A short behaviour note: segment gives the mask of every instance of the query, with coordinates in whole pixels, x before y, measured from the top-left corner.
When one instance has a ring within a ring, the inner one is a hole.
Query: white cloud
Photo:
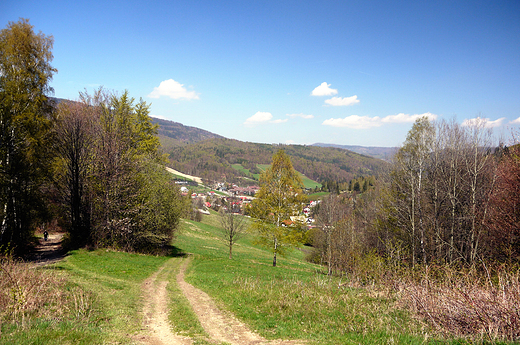
[[[412,123],[416,121],[418,119],[422,117],[428,117],[429,120],[436,120],[438,116],[434,114],[427,112],[428,113],[409,115],[411,114],[398,113],[400,114],[395,115],[391,115],[384,117],[381,121],[385,123]]]
[[[354,95],[354,96],[342,98],[343,97],[334,97],[325,101],[325,103],[326,103],[333,106],[349,106],[361,102],[357,99],[357,95]]]
[[[299,117],[305,119],[311,119],[315,117],[312,115],[308,115],[301,113],[299,114],[287,114],[285,115],[291,118],[295,118]]]
[[[510,122],[512,124],[520,124],[520,117]]]
[[[268,122],[273,118],[272,114],[268,112],[258,112],[246,120],[244,124],[247,125],[253,125]]]
[[[273,115],[271,113],[267,112],[261,112],[259,111],[249,118],[244,122],[244,125],[249,126],[251,126],[266,123],[271,123],[275,124],[284,123],[288,121],[288,119],[279,119],[271,120],[273,119]]]
[[[437,115],[429,113],[411,115],[402,113],[395,115],[391,115],[381,118],[378,116],[373,117],[365,116],[352,115],[344,118],[334,119],[332,118],[323,122],[322,125],[326,125],[334,127],[343,127],[357,129],[365,129],[382,126],[383,124],[392,123],[410,123],[415,122],[415,120],[421,117],[425,116],[434,121],[437,117]]]
[[[175,99],[189,99],[187,100],[195,99],[199,99],[199,96],[193,91],[187,91],[184,85],[172,79],[167,79],[169,80],[162,81],[159,86],[154,88],[152,92],[147,97],[154,98],[158,98],[162,96],[166,96]]]
[[[327,96],[334,95],[338,93],[337,89],[332,89],[330,88],[330,84],[328,84],[325,82],[324,82],[321,84],[312,91],[311,94],[313,96]]]
[[[502,125],[502,123],[505,119],[504,117],[493,121],[487,118],[483,118],[477,117],[470,119],[466,119],[462,122],[462,126],[470,127],[471,126],[482,126],[486,128],[491,128],[498,127]],[[516,121],[519,119],[515,120]]]
[[[357,129],[364,129],[381,126],[382,124],[379,117],[372,117],[364,116],[352,115],[344,118],[334,119],[332,118],[323,122],[322,125],[325,125],[335,127],[343,127]]]

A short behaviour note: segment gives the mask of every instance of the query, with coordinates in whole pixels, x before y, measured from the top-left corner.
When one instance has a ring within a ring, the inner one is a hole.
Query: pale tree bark
[[[470,226],[468,230],[466,248],[466,260],[471,264],[475,263],[480,249],[479,245],[481,238],[489,201],[490,193],[496,179],[496,169],[494,169],[493,158],[490,153],[490,149],[492,144],[492,134],[491,130],[485,127],[486,122],[483,119],[477,118],[468,127],[468,143],[464,160],[464,164],[465,170],[468,176],[469,204],[469,208]]]

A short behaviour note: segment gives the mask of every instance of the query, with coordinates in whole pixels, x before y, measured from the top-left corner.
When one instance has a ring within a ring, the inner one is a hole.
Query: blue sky
[[[0,3],[0,27],[21,17],[28,18],[36,30],[55,37],[53,66],[59,69],[52,82],[56,97],[76,99],[79,91],[92,90],[99,86],[120,92],[127,89],[133,97],[152,103],[151,115],[205,129],[226,137],[251,142],[311,144],[318,142],[370,146],[396,146],[403,142],[416,117],[424,114],[437,119],[456,119],[461,123],[475,117],[485,118],[498,134],[520,129],[520,1],[160,1],[45,1],[8,0]]]

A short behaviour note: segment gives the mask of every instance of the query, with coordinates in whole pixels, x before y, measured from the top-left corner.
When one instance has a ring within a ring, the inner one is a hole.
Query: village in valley
[[[201,214],[210,215],[209,209],[217,211],[223,208],[226,210],[231,207],[231,212],[238,214],[246,214],[243,209],[255,199],[255,195],[260,189],[259,185],[254,185],[242,187],[233,183],[215,182],[211,189],[206,188],[206,190],[197,192],[193,191],[193,187],[199,186],[196,182],[190,181],[183,179],[177,179],[174,184],[178,185],[183,196],[191,195],[192,203]],[[306,223],[309,229],[314,227],[315,221],[313,214],[313,208],[319,204],[321,200],[309,200],[309,202],[302,206],[301,214],[298,216],[293,216],[283,224],[287,226],[293,222]]]

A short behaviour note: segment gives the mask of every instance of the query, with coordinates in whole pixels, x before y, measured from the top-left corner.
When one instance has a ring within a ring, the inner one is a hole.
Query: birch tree
[[[395,219],[399,220],[401,228],[408,232],[408,236],[412,257],[412,265],[416,264],[418,251],[422,262],[426,261],[426,239],[424,219],[424,186],[431,153],[435,136],[435,130],[433,124],[429,121],[427,117],[422,117],[416,121],[408,134],[405,142],[403,146],[396,155],[396,159],[393,173],[393,181],[396,200],[402,205],[396,205],[394,212]],[[417,249],[417,241],[419,245]]]
[[[306,198],[303,192],[303,184],[300,176],[294,169],[290,160],[283,150],[279,150],[273,157],[271,166],[260,176],[260,189],[251,205],[251,216],[255,218],[253,226],[258,235],[258,243],[271,250],[273,254],[273,266],[277,266],[277,255],[284,255],[288,248],[298,244],[303,239],[304,231],[304,225],[300,222],[291,220],[291,215],[293,218],[301,214],[302,205]]]

